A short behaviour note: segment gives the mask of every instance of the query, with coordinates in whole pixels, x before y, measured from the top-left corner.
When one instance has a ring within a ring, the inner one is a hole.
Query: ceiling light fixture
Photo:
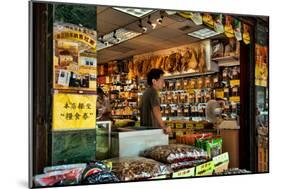
[[[145,16],[143,15],[147,15],[147,14],[152,12],[155,10],[145,9],[139,9],[129,8],[113,7],[113,9],[123,12],[127,14],[132,15],[139,18]]]
[[[144,33],[147,31],[147,27],[146,27],[142,25],[142,22],[143,21],[139,20],[139,25],[138,25],[142,30],[143,34]]]
[[[163,22],[163,20],[164,16],[162,11],[160,11],[160,18],[157,19],[156,22],[161,25]]]
[[[197,38],[202,39],[206,39],[217,35],[220,34],[216,32],[207,28],[203,28],[203,29],[198,30],[187,34],[187,35]]]
[[[116,43],[119,43],[121,40],[121,38],[117,37],[116,32],[116,30],[114,30],[113,35],[114,40],[115,38]]]
[[[156,23],[152,23],[151,20],[151,16],[149,14],[148,19],[147,23],[153,28],[151,29],[155,29],[157,25]]]
[[[143,33],[132,31],[124,28],[121,28],[117,29],[112,32],[105,34],[104,35],[99,37],[97,43],[97,49],[98,51],[112,46],[128,40],[133,38],[142,34]]]

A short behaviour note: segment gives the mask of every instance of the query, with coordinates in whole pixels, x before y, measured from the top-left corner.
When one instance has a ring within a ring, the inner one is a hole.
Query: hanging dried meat
[[[182,72],[182,68],[183,68],[181,61],[181,57],[182,57],[180,53],[176,53],[176,71],[181,72]]]
[[[155,64],[155,68],[159,69],[160,68],[161,68],[162,57],[160,56],[156,56]]]
[[[206,59],[206,54],[204,46],[200,46],[199,51],[199,63],[198,61],[199,72],[205,72],[206,70],[206,64],[205,57]]]
[[[182,68],[183,71],[187,71],[188,69],[188,65],[192,56],[192,52],[190,48],[187,48],[185,53],[184,54],[181,58]]]
[[[188,65],[189,69],[191,69],[195,70],[196,69],[198,65],[198,60],[197,62],[198,58],[198,54],[195,48],[193,48],[191,49],[192,55],[192,56]]]

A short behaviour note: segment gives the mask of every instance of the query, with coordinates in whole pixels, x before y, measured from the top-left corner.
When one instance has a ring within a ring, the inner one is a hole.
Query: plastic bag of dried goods
[[[207,161],[206,159],[198,159],[200,160],[195,160],[182,162],[174,163],[168,165],[173,171],[177,171],[181,169],[194,167]]]
[[[34,181],[36,186],[56,186],[71,185],[80,183],[81,179],[81,175],[83,171],[83,169],[81,168],[72,168],[74,169],[70,169],[59,171],[52,171],[44,174],[38,175],[35,176]]]
[[[119,180],[115,174],[111,172],[103,171],[99,171],[101,172],[95,172],[97,173],[90,174],[87,176],[82,180],[82,184],[91,184],[106,183],[110,183],[119,182]]]
[[[151,148],[144,151],[143,156],[149,158],[159,161],[163,163],[169,163],[167,164],[174,163],[188,161],[190,161],[200,159],[208,159],[207,152],[202,149],[192,146],[181,144],[169,144],[171,145],[166,145],[156,146]]]
[[[76,168],[80,168],[84,170],[86,168],[87,164],[86,163],[83,163],[79,164],[73,164],[59,165],[55,166],[45,167],[43,171],[45,173],[47,173],[55,171],[62,171]]]
[[[222,153],[222,138],[218,136],[211,138],[204,138],[196,139],[195,145],[198,147],[203,149],[207,151],[208,157],[211,158],[217,156]]]
[[[124,158],[117,158],[108,160],[112,162],[112,172],[115,173],[118,178],[122,181],[138,180],[142,180],[163,175],[166,175],[171,173],[171,169],[165,165],[161,163],[154,160],[142,157],[128,157]]]

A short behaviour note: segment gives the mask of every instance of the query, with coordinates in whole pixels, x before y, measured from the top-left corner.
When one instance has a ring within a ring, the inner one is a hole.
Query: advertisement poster
[[[54,89],[69,90],[96,91],[97,62],[96,53],[96,32],[88,29],[64,23],[65,24],[54,24],[54,66],[53,68],[54,72],[53,87]]]
[[[267,87],[268,77],[268,50],[267,46],[263,46],[256,44],[256,58],[255,75],[255,85],[258,86]]]
[[[87,95],[73,94],[69,94],[55,93],[53,100],[53,131],[62,130],[85,129],[95,128],[96,122],[96,103],[97,95]]]

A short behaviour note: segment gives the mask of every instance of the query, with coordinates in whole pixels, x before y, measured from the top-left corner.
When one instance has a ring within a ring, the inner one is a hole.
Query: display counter
[[[111,156],[114,157],[137,156],[145,150],[151,147],[158,145],[168,145],[169,143],[168,135],[164,134],[162,129],[153,128],[137,127],[134,127],[130,128],[126,128],[122,130],[124,131],[112,131],[112,137],[111,139],[112,143]]]

